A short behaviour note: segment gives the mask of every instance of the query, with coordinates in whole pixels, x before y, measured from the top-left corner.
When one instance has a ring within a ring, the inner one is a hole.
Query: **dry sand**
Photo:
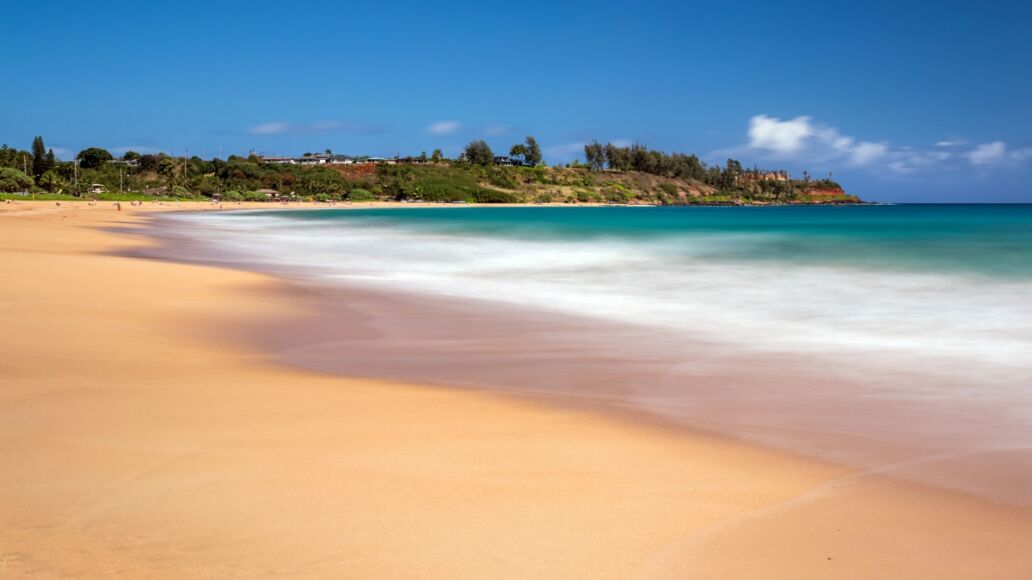
[[[1026,511],[949,492],[854,473],[844,468],[704,434],[689,435],[591,413],[482,393],[322,375],[279,365],[245,344],[212,342],[208,329],[250,319],[295,316],[301,307],[283,299],[279,281],[253,273],[114,256],[140,240],[101,229],[138,224],[142,213],[184,206],[113,207],[28,202],[0,207],[0,578],[232,578],[237,577],[366,578],[1032,578],[1032,516]]]

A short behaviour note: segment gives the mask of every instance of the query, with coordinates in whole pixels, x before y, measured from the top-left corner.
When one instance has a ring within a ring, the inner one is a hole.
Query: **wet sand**
[[[41,204],[38,208],[0,217],[0,304],[4,311],[0,353],[0,577],[80,577],[215,578],[284,576],[303,578],[551,577],[1016,578],[1032,574],[1032,517],[1028,511],[926,486],[861,475],[854,470],[737,440],[653,425],[583,407],[551,405],[523,397],[315,372],[284,364],[239,329],[289,324],[321,314],[279,279],[256,273],[119,256],[145,241],[104,230],[137,226],[145,210]],[[375,364],[391,366],[385,351]]]

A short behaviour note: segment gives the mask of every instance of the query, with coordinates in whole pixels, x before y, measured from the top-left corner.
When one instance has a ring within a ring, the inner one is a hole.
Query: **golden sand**
[[[144,241],[105,229],[136,225],[145,212],[186,208],[189,204],[142,207],[24,202],[0,207],[0,578],[282,578],[1032,578],[1032,519],[1027,512],[925,487],[865,477],[836,466],[716,437],[675,432],[583,411],[558,409],[492,394],[320,375],[275,364],[242,344],[213,342],[211,330],[250,318],[298,315],[300,308],[276,292],[278,280],[246,272],[120,257],[111,253]]]

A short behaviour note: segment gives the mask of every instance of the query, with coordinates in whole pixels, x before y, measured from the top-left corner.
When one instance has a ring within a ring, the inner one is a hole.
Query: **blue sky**
[[[413,154],[438,148],[455,155],[470,139],[482,138],[501,151],[530,134],[536,136],[551,163],[569,160],[591,139],[644,143],[653,148],[693,152],[714,163],[733,155],[747,165],[833,175],[852,193],[882,201],[1032,201],[1032,43],[1030,2],[771,2],[744,0],[729,6],[714,2],[537,3],[437,2],[348,3],[232,2],[18,2],[5,5],[5,88],[0,94],[0,141],[25,149],[38,133],[63,157],[86,146],[197,154],[293,154],[330,148],[336,152],[374,155]]]

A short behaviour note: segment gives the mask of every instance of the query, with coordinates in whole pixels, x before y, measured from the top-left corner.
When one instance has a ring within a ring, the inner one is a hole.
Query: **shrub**
[[[347,198],[352,201],[375,201],[376,199],[375,195],[369,190],[361,188],[354,188],[347,194]]]
[[[488,180],[491,185],[508,189],[516,189],[519,185],[519,184],[514,173],[503,168],[496,168],[489,172]]]
[[[28,190],[33,184],[33,179],[23,172],[13,168],[5,167],[0,167],[0,192],[16,192]]]
[[[549,176],[548,169],[544,166],[539,165],[529,169],[533,180],[538,183],[545,184],[553,183]]]
[[[604,195],[605,202],[624,204],[628,202],[631,196],[629,193],[614,187],[610,187],[605,190]]]
[[[516,203],[520,200],[515,196],[507,192],[483,188],[479,188],[473,192],[472,199],[477,203]]]

